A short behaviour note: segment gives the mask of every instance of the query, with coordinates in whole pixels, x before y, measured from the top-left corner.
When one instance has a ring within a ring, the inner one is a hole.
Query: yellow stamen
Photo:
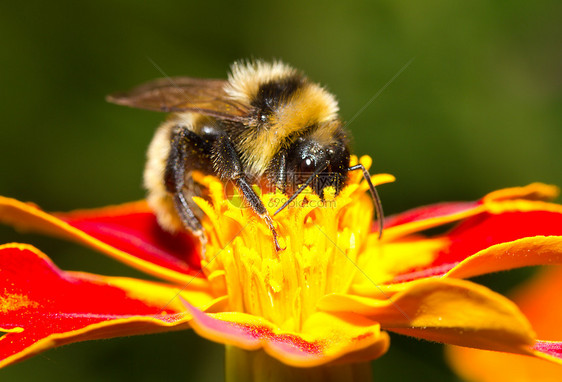
[[[281,246],[286,249],[277,253],[273,245],[271,233],[266,224],[249,208],[225,197],[225,188],[215,177],[196,175],[196,180],[209,189],[209,200],[193,198],[206,215],[202,222],[205,228],[209,239],[202,265],[208,278],[214,285],[215,290],[224,288],[229,297],[230,309],[263,317],[287,330],[299,330],[302,324],[316,309],[316,303],[323,296],[330,293],[343,293],[348,290],[357,271],[357,265],[368,237],[372,236],[373,204],[367,191],[369,186],[361,180],[362,173],[349,173],[348,185],[336,196],[333,188],[325,189],[323,200],[308,189],[302,193],[286,208],[273,218]],[[278,192],[261,195],[261,199],[271,215],[287,200],[287,196]],[[368,168],[371,163],[370,157],[363,157],[360,162]],[[394,180],[391,176],[382,176],[377,183],[382,183]],[[352,165],[357,163],[357,158],[352,157]]]

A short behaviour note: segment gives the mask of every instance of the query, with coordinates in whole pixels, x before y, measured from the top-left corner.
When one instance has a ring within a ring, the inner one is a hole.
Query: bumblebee
[[[136,108],[173,113],[158,129],[149,147],[143,183],[148,191],[147,200],[162,227],[171,232],[186,228],[200,239],[203,247],[206,240],[204,230],[200,222],[201,212],[191,198],[203,192],[191,176],[194,171],[215,175],[225,182],[231,182],[239,192],[245,202],[270,228],[276,250],[281,250],[272,218],[252,187],[253,184],[280,190],[290,197],[274,214],[289,205],[294,198],[308,186],[321,198],[325,187],[333,186],[337,195],[345,185],[348,171],[362,170],[373,194],[379,222],[379,236],[382,232],[382,209],[379,198],[366,170],[362,165],[350,166],[349,136],[338,116],[338,106],[335,97],[319,85],[310,81],[304,74],[281,62],[250,61],[233,63],[227,80],[189,78],[185,77],[158,79],[123,93],[107,96],[109,102]]]

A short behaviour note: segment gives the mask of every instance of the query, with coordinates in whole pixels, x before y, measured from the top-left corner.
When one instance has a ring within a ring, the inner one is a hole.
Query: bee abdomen
[[[176,123],[171,121],[163,123],[156,132],[147,151],[147,161],[144,172],[144,186],[147,190],[147,201],[149,205],[155,213],[159,224],[164,229],[171,232],[176,232],[182,228],[182,223],[175,210],[174,202],[171,195],[168,191],[164,181],[164,175],[171,148],[170,141],[173,129]]]

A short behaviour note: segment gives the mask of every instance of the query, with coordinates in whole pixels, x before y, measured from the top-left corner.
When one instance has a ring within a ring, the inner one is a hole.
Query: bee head
[[[326,187],[334,187],[337,195],[346,183],[347,172],[349,167],[350,155],[345,139],[334,139],[327,142],[323,142],[311,137],[298,138],[295,143],[289,148],[287,158],[287,191],[290,195],[297,191],[300,185],[310,182],[310,186],[314,193],[322,197]]]

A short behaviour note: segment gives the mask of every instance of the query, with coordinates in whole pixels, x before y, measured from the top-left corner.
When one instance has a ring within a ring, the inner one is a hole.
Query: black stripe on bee
[[[305,79],[302,75],[296,74],[290,76],[277,79],[261,84],[258,89],[257,93],[251,103],[254,108],[254,114],[259,125],[267,122],[268,118],[281,103],[287,102],[295,92],[304,86]]]

